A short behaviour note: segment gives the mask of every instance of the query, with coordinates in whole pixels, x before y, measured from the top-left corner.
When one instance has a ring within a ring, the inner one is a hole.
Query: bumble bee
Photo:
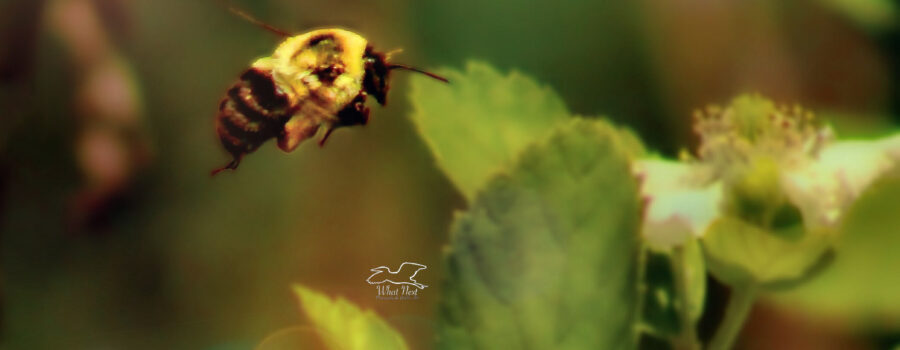
[[[334,130],[340,127],[367,124],[370,111],[365,102],[370,95],[382,106],[386,104],[391,70],[397,69],[411,70],[445,82],[443,77],[404,65],[389,62],[389,55],[376,51],[361,35],[342,29],[321,29],[298,35],[292,35],[261,22],[239,10],[228,8],[234,13],[249,21],[285,38],[271,56],[257,59],[230,88],[221,102],[215,119],[216,131],[223,146],[234,159],[223,167],[212,171],[212,176],[226,169],[236,169],[243,156],[252,152],[269,139],[275,138],[279,148],[286,152],[292,151],[304,140],[320,133],[319,146],[323,145]]]

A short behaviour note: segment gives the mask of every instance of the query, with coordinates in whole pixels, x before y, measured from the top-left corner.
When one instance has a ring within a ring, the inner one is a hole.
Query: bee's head
[[[403,69],[421,73],[433,78],[445,82],[449,80],[435,74],[404,65],[389,63],[385,54],[373,50],[371,46],[368,46],[364,54],[365,70],[363,81],[363,89],[370,95],[374,97],[379,104],[385,105],[387,93],[389,89],[389,80],[390,74],[393,69]]]

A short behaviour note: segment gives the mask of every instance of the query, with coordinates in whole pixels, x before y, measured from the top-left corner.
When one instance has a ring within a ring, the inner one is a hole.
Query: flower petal
[[[783,185],[792,202],[800,208],[805,218],[807,228],[816,228],[822,226],[834,226],[840,219],[843,212],[865,189],[882,175],[897,165],[900,160],[900,135],[884,139],[871,141],[846,141],[836,142],[824,148],[818,157],[804,166],[785,172],[783,179]]]
[[[646,199],[646,209],[642,231],[645,238],[651,245],[662,248],[682,244],[690,235],[701,236],[719,214],[719,205],[723,196],[722,185],[718,183],[708,185],[700,181],[699,173],[703,170],[699,165],[660,160],[641,160],[635,164],[635,173],[643,179],[641,192]]]

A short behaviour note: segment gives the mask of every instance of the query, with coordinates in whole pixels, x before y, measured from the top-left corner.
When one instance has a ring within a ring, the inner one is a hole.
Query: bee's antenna
[[[249,22],[260,27],[277,35],[284,37],[289,37],[293,35],[280,29],[274,27],[268,24],[257,19],[244,11],[237,8],[228,3],[226,0],[219,0],[220,4],[228,9],[231,13],[236,15]]]
[[[397,64],[390,64],[387,66],[388,70],[397,69],[402,69],[417,72],[425,75],[448,84],[449,80],[443,77],[436,74],[405,65]]]

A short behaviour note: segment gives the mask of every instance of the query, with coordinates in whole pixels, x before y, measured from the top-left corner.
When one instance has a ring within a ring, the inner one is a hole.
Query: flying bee
[[[335,128],[357,125],[365,125],[369,119],[370,110],[366,105],[367,97],[371,95],[382,106],[386,105],[391,71],[398,69],[411,70],[447,83],[443,77],[405,65],[389,62],[390,55],[376,51],[363,37],[353,32],[341,29],[320,29],[295,36],[261,22],[241,11],[228,7],[231,12],[284,38],[271,56],[257,59],[230,88],[221,102],[215,119],[216,131],[223,146],[233,157],[232,161],[223,167],[212,171],[212,176],[226,169],[236,169],[242,158],[270,139],[275,138],[279,148],[290,153],[305,139],[321,134],[318,145],[322,147]]]

